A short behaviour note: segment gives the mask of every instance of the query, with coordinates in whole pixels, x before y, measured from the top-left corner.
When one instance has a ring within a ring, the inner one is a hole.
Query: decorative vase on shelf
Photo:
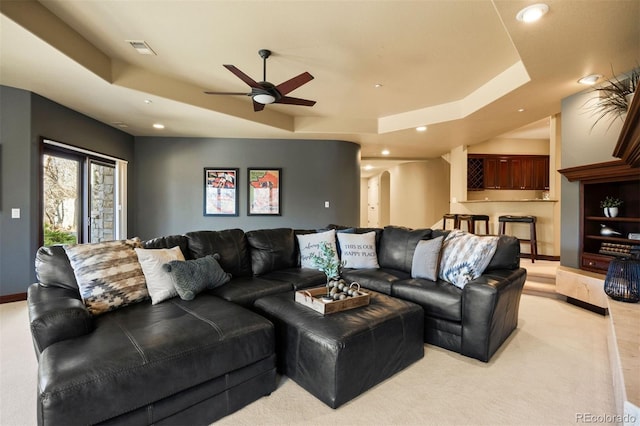
[[[603,224],[600,224],[601,228],[600,233],[603,236],[611,237],[614,236],[619,236],[622,234],[621,233]]]
[[[605,207],[603,208],[604,212],[604,215],[607,217],[617,217],[618,213],[618,207]]]

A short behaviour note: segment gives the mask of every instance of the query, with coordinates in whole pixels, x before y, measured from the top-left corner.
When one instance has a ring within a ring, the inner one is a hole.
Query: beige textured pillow
[[[162,268],[164,264],[174,260],[182,261],[186,260],[179,246],[167,249],[149,249],[135,248],[136,253],[144,274],[148,291],[154,305],[178,295],[172,279],[168,272]]]
[[[90,244],[83,244],[64,246],[65,251],[73,268],[81,296],[89,312],[95,316],[145,299],[149,297],[143,272],[134,249],[142,246],[139,238],[132,239],[112,241]]]
[[[345,264],[345,268],[372,269],[380,268],[377,259],[375,236],[375,232],[372,231],[367,233],[359,234],[343,233],[339,232],[336,234],[341,248],[341,259]]]

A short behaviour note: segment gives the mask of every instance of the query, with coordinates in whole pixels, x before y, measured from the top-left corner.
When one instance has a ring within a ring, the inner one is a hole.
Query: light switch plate
[[[11,218],[17,219],[15,218],[20,218],[20,209],[18,208],[12,208],[11,211]]]

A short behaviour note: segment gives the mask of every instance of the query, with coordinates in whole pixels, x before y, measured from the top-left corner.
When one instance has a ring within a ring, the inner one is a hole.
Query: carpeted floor
[[[449,425],[567,425],[579,423],[578,416],[587,413],[593,415],[615,414],[606,338],[607,318],[556,299],[523,294],[518,328],[489,363],[482,363],[436,347],[425,345],[425,357],[410,367],[336,410],[327,407],[286,377],[281,377],[278,389],[272,394],[219,421],[220,425],[328,425],[416,425],[420,424]],[[25,301],[0,305],[0,426],[36,425],[36,377],[37,365],[29,334]]]

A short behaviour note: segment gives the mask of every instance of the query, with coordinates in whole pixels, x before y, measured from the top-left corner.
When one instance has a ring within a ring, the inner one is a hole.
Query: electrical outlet
[[[16,219],[20,218],[20,208],[12,208],[11,211],[11,218]]]
[[[330,208],[330,203],[329,201],[325,201],[325,208]]]

